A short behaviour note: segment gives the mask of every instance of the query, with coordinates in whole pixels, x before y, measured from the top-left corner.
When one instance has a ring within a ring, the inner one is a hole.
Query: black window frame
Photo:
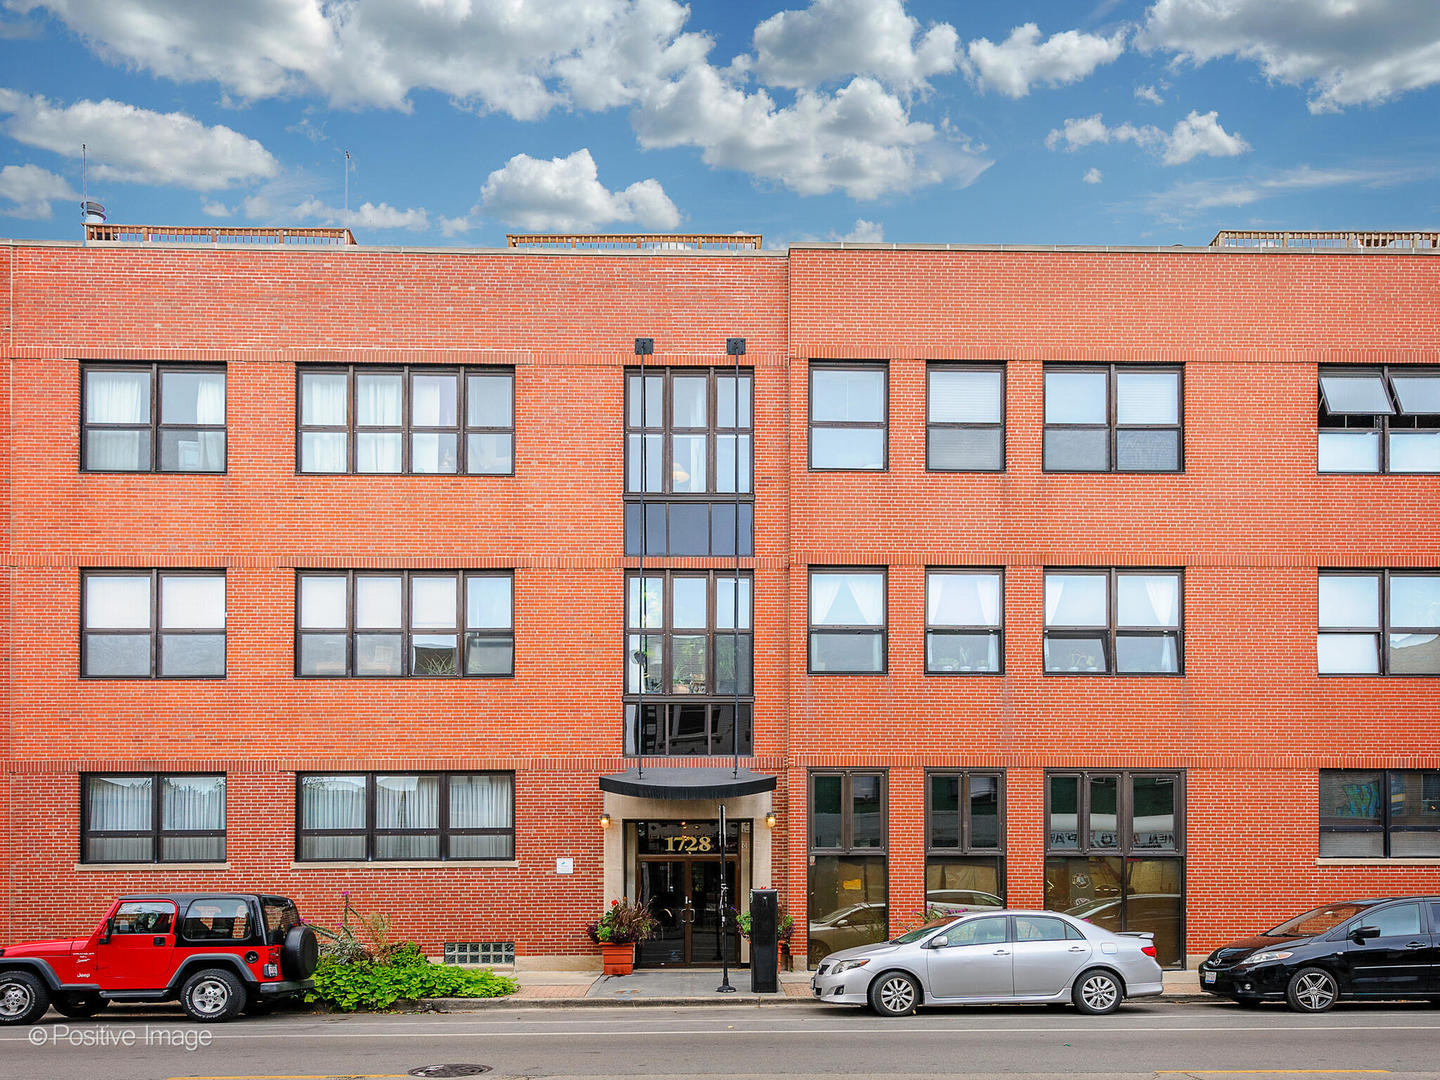
[[[887,873],[888,877],[889,803],[888,768],[814,768],[809,771],[807,778],[807,850],[810,855],[874,855],[887,856]],[[879,782],[880,812],[883,824],[880,846],[871,847],[854,845],[854,806],[853,781],[856,776],[877,777]],[[815,844],[815,780],[824,777],[841,777],[842,818],[841,823],[841,845],[836,847],[820,847]]]
[[[1350,568],[1322,567],[1317,570],[1317,648],[1316,675],[1322,678],[1440,678],[1440,670],[1432,672],[1391,672],[1390,639],[1394,634],[1440,634],[1440,626],[1420,627],[1391,625],[1390,585],[1392,578],[1440,578],[1440,570],[1355,567]],[[1378,627],[1320,627],[1318,612],[1319,580],[1326,577],[1358,577],[1373,576],[1379,579],[1379,606]],[[1318,639],[1326,634],[1341,635],[1365,635],[1377,638],[1379,670],[1375,672],[1319,672]]]
[[[1317,813],[1317,857],[1323,860],[1330,859],[1349,860],[1358,857],[1345,855],[1327,855],[1318,849],[1326,834],[1380,834],[1382,838],[1382,854],[1378,856],[1358,856],[1367,859],[1440,861],[1440,852],[1432,855],[1414,854],[1392,855],[1392,833],[1397,832],[1440,832],[1440,768],[1383,768],[1349,767],[1337,769],[1318,769],[1317,774],[1317,792],[1323,796],[1321,784],[1326,773],[1372,772],[1378,774],[1380,789],[1379,805],[1381,813],[1379,825],[1325,826],[1322,806]],[[1422,813],[1437,815],[1434,826],[1395,825],[1393,819],[1394,786],[1391,775],[1396,773],[1418,773],[1421,777],[1420,801],[1425,804],[1434,803],[1434,809],[1422,808]],[[1425,781],[1427,774],[1434,777],[1435,795],[1433,799],[1425,793]]]
[[[822,566],[812,565],[807,568],[807,675],[814,676],[871,677],[888,675],[888,566]],[[810,622],[814,580],[815,574],[877,574],[881,576],[882,594],[881,624],[878,628],[867,626],[823,625],[817,630],[816,625]],[[817,633],[830,636],[878,636],[880,644],[880,667],[876,670],[816,670],[813,661],[813,639]]]
[[[1132,362],[1116,363],[1046,362],[1042,372],[1042,473],[1089,475],[1116,474],[1135,475],[1176,475],[1185,473],[1185,377],[1183,364]],[[1105,424],[1050,423],[1044,420],[1044,399],[1048,392],[1048,375],[1054,373],[1106,373],[1107,416]],[[1176,424],[1119,424],[1118,419],[1118,375],[1122,373],[1174,373],[1177,378]],[[1045,434],[1052,430],[1104,430],[1108,431],[1107,450],[1107,469],[1078,469],[1051,466],[1045,451]],[[1175,431],[1177,442],[1177,466],[1173,469],[1121,469],[1118,464],[1118,431]]]
[[[1044,770],[1044,788],[1043,825],[1045,838],[1044,853],[1046,857],[1076,857],[1109,856],[1128,858],[1185,858],[1187,853],[1187,771],[1183,769],[1149,768],[1054,768]],[[1167,778],[1174,782],[1174,820],[1176,843],[1173,848],[1135,846],[1133,842],[1134,804],[1134,781],[1138,778]],[[1114,847],[1091,845],[1090,812],[1091,780],[1113,778],[1117,781],[1117,843]],[[1052,782],[1055,778],[1077,778],[1076,847],[1059,847],[1052,843]]]
[[[296,568],[293,603],[293,671],[296,679],[438,679],[455,678],[478,679],[511,679],[515,677],[516,636],[515,629],[515,571],[507,569],[465,570],[411,569],[342,569]],[[510,582],[510,671],[503,673],[468,673],[465,668],[466,647],[470,638],[502,639],[507,635],[503,631],[492,629],[468,630],[464,625],[466,614],[466,584],[471,578],[507,578]],[[356,579],[365,577],[382,578],[400,577],[401,582],[401,625],[397,628],[356,628]],[[411,622],[412,580],[419,577],[454,578],[457,583],[456,625],[453,629],[433,628],[414,628]],[[342,628],[301,628],[302,580],[307,577],[324,578],[346,578],[346,626]],[[357,674],[355,670],[356,637],[397,634],[401,639],[400,673]],[[302,640],[305,636],[330,637],[345,635],[346,664],[344,674],[302,673]],[[416,673],[412,670],[413,637],[452,634],[457,638],[455,671]]]
[[[1042,673],[1047,676],[1078,677],[1159,678],[1179,678],[1185,676],[1185,573],[1183,567],[1080,567],[1046,566],[1042,572],[1042,597],[1046,578],[1051,574],[1073,576],[1104,576],[1106,580],[1106,624],[1087,626],[1069,624],[1049,625],[1048,616],[1042,615]],[[1118,577],[1127,576],[1173,575],[1178,578],[1177,625],[1175,629],[1121,625],[1118,620]],[[1118,637],[1145,638],[1174,637],[1176,645],[1176,671],[1118,671],[1117,641]],[[1044,663],[1044,647],[1047,642],[1101,636],[1106,662],[1104,669],[1092,671],[1053,669]]]
[[[295,775],[295,862],[308,864],[367,862],[376,864],[421,862],[430,863],[453,862],[513,863],[518,857],[515,820],[518,797],[515,772],[511,770],[395,770],[331,770],[297,771]],[[376,780],[381,777],[439,777],[437,825],[435,829],[381,829],[376,826]],[[365,780],[366,825],[360,829],[325,829],[305,828],[303,820],[304,802],[303,787],[306,777],[359,777]],[[509,776],[511,796],[511,825],[507,828],[496,827],[453,829],[449,827],[449,787],[452,776]],[[438,836],[437,858],[408,857],[393,859],[375,857],[376,838],[382,835],[415,836]],[[304,837],[361,836],[365,837],[365,857],[305,858],[302,854]],[[470,856],[449,857],[449,849],[451,836],[484,836],[488,835],[509,836],[511,849],[508,855],[489,858]]]
[[[79,429],[79,472],[100,475],[149,475],[153,474],[207,476],[220,476],[228,474],[228,422],[230,398],[227,364],[221,363],[152,363],[87,359],[80,362]],[[87,417],[87,376],[95,370],[148,372],[150,384],[149,422],[145,424],[108,424],[91,422]],[[161,393],[162,375],[170,373],[220,374],[225,383],[225,421],[218,425],[194,424],[166,424],[161,421],[163,403]],[[219,432],[224,436],[224,461],[221,469],[165,469],[161,467],[161,437],[164,430]],[[150,467],[146,469],[109,469],[92,467],[88,460],[88,432],[93,428],[99,430],[122,431],[148,431],[150,436]]]
[[[926,381],[925,413],[926,423],[925,471],[935,473],[1004,473],[1007,467],[1007,365],[1003,362],[964,362],[947,361],[927,363],[925,375]],[[992,423],[937,421],[931,420],[931,377],[934,373],[948,371],[973,372],[992,372],[1000,374],[1000,420]],[[999,430],[1000,464],[994,468],[938,468],[931,464],[932,433],[937,429],[956,430]]]
[[[925,852],[927,856],[995,856],[1003,858],[1006,853],[1006,839],[1007,835],[1005,770],[1000,768],[964,768],[932,768],[925,771],[924,813],[925,817]],[[954,778],[960,781],[958,800],[959,823],[958,828],[959,842],[957,846],[942,846],[934,844],[932,778]],[[970,793],[972,778],[988,778],[996,782],[998,844],[993,847],[976,846],[973,842],[973,832]]]
[[[83,568],[80,574],[78,666],[80,679],[109,680],[225,680],[228,676],[228,620],[229,588],[228,571],[224,568],[113,568]],[[162,599],[161,580],[168,577],[186,577],[219,578],[225,583],[225,625],[219,628],[162,628],[161,603]],[[148,629],[104,628],[90,629],[87,624],[87,594],[89,581],[100,578],[131,578],[148,576],[150,580],[150,625]],[[224,670],[217,674],[166,674],[161,670],[162,660],[161,638],[166,635],[181,636],[213,636],[218,635],[225,639]],[[116,674],[94,673],[87,671],[86,637],[92,633],[101,636],[149,637],[149,674]]]
[[[850,472],[864,474],[884,473],[889,471],[888,437],[891,397],[889,386],[889,361],[872,359],[848,361],[810,360],[807,373],[807,469],[811,472]],[[881,373],[884,396],[883,415],[881,421],[817,421],[814,417],[814,375],[817,370],[862,371],[877,371]],[[833,430],[880,430],[882,434],[882,465],[876,469],[841,466],[815,465],[813,432],[818,428]]]
[[[518,452],[516,425],[516,367],[509,365],[346,364],[304,363],[296,365],[294,471],[297,476],[313,477],[338,476],[382,477],[409,476],[464,478],[515,477]],[[395,472],[359,471],[356,467],[357,403],[357,375],[400,375],[402,382],[401,422],[398,426],[364,425],[363,432],[399,432],[401,439],[401,468]],[[413,378],[427,375],[453,375],[457,376],[456,423],[454,427],[417,426],[413,420]],[[303,424],[303,381],[306,374],[344,375],[347,381],[345,425]],[[509,376],[511,386],[509,427],[470,426],[468,410],[469,377],[473,376]],[[413,435],[426,433],[455,434],[457,442],[456,469],[452,472],[417,472],[413,470]],[[346,438],[346,468],[342,471],[304,470],[303,439],[305,432],[345,434]],[[468,435],[509,434],[511,443],[509,471],[468,472]]]
[[[1393,430],[1404,432],[1440,432],[1440,413],[1401,413],[1398,393],[1392,381],[1394,377],[1440,378],[1440,367],[1421,365],[1317,365],[1317,451],[1316,468],[1318,476],[1371,476],[1378,475],[1421,476],[1438,475],[1440,469],[1429,471],[1402,470],[1394,473],[1390,467],[1390,436]],[[1318,442],[1327,430],[1374,430],[1378,435],[1377,469],[1372,470],[1320,469]],[[1330,413],[1325,397],[1322,380],[1326,378],[1355,378],[1369,376],[1379,377],[1392,411],[1384,414],[1366,413]],[[1394,426],[1393,419],[1410,415],[1416,419],[1412,426]],[[1372,423],[1355,422],[1352,427],[1351,417],[1368,418]],[[1327,418],[1340,422],[1327,424]],[[1428,417],[1431,423],[1422,423]]]
[[[922,644],[923,654],[922,658],[924,674],[946,677],[992,676],[1005,674],[1005,574],[1002,567],[934,566],[926,566],[925,571],[925,629]],[[929,600],[932,574],[993,575],[998,579],[999,588],[998,623],[994,626],[970,626],[948,625],[936,627],[931,625]],[[985,634],[995,637],[996,644],[997,665],[996,669],[944,671],[930,668],[930,637],[933,633],[940,637]]]
[[[225,772],[202,771],[177,771],[153,772],[120,770],[84,772],[79,775],[80,787],[80,863],[98,865],[138,865],[191,864],[222,865],[228,861],[228,834],[229,798],[228,776]],[[218,830],[180,830],[163,828],[162,819],[163,780],[177,777],[219,778],[224,786],[226,801],[226,826]],[[95,830],[90,827],[90,779],[143,778],[151,781],[151,827],[147,830]],[[219,837],[226,852],[219,859],[162,859],[163,838]],[[96,838],[148,838],[151,842],[151,859],[96,859],[89,856],[89,841]]]

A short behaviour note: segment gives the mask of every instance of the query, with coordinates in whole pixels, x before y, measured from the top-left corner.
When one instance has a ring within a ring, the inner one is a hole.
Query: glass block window
[[[484,965],[512,965],[515,960],[515,947],[513,942],[445,942],[443,948],[443,962],[447,964]]]

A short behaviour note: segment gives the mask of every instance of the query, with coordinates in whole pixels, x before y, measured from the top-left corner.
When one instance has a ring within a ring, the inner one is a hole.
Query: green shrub
[[[314,975],[315,987],[306,994],[306,1002],[320,1002],[340,1011],[388,1009],[396,1000],[438,997],[460,997],[483,998],[505,996],[519,989],[515,979],[496,975],[488,970],[475,970],[431,963],[414,943],[403,943],[391,948],[387,961],[362,959],[347,963],[327,955],[322,957]]]

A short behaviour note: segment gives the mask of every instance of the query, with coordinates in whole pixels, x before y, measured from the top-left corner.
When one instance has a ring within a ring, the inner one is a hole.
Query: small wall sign
[[[573,858],[556,858],[555,871],[558,874],[569,875],[574,873],[574,862]]]

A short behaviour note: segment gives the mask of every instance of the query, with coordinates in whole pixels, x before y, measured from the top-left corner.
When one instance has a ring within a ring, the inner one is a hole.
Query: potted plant
[[[603,975],[627,975],[633,972],[635,943],[653,938],[659,926],[646,903],[635,904],[623,897],[613,901],[598,919],[587,924],[586,930],[592,942],[600,945],[604,964]]]
[[[785,962],[790,954],[790,941],[795,929],[794,918],[787,913],[782,905],[777,910],[777,967],[789,968]],[[748,942],[752,940],[752,917],[749,911],[741,912],[732,907],[730,911],[740,935]]]

